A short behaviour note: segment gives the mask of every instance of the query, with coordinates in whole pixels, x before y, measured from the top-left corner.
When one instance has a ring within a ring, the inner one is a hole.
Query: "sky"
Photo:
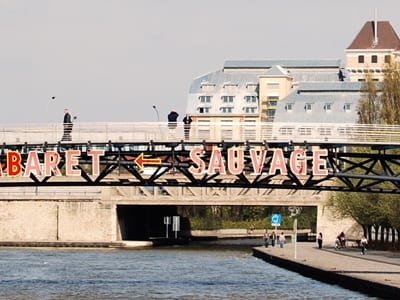
[[[396,32],[400,35],[400,0],[286,0],[280,1],[258,0],[36,0],[0,0],[0,83],[1,123],[53,123],[62,122],[64,108],[69,108],[72,114],[78,117],[77,122],[145,122],[167,121],[167,115],[172,108],[180,114],[181,121],[187,108],[187,97],[191,82],[196,77],[221,69],[226,60],[303,59],[344,59],[344,52],[366,21],[374,20],[376,9],[378,19],[390,21]]]

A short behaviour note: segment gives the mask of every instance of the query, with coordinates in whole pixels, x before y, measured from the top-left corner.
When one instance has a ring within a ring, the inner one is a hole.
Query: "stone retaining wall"
[[[115,206],[107,204],[105,205],[97,201],[88,202],[86,201],[74,201],[70,202],[66,201],[59,202],[53,201],[20,201],[0,201],[0,241],[88,241],[92,242],[115,241],[116,237]]]

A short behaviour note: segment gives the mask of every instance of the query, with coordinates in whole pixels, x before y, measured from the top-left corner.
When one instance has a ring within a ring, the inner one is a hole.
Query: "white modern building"
[[[371,21],[366,23],[350,45],[345,51],[346,59],[344,65],[339,59],[331,60],[248,60],[226,61],[222,69],[214,71],[198,77],[193,80],[189,92],[187,104],[187,112],[198,122],[259,122],[257,121],[332,123],[356,123],[358,118],[357,108],[361,93],[362,83],[365,79],[365,72],[372,72],[374,80],[382,80],[382,71],[386,63],[400,60],[400,40],[388,21]]]

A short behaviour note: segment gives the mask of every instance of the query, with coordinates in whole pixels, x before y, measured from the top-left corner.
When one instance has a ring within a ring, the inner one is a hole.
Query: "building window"
[[[344,111],[348,112],[351,111],[351,104],[349,103],[345,103],[343,109],[344,107]]]
[[[378,58],[377,55],[372,55],[371,58],[371,63],[377,63],[378,62]]]
[[[257,102],[257,97],[255,96],[245,96],[244,98],[247,103],[253,103]]]
[[[302,128],[298,128],[298,134],[302,136],[310,136],[312,134],[312,130],[311,128],[303,127]]]
[[[271,100],[273,101],[269,100],[268,102],[268,106],[272,107],[276,107],[277,105],[277,101],[275,100]]]
[[[223,87],[226,93],[235,93],[237,91],[238,85],[239,84],[229,83],[225,83],[224,82]]]
[[[332,104],[330,103],[326,103],[325,102],[324,109],[326,112],[330,112],[332,109]]]
[[[256,139],[256,131],[257,133],[256,126],[256,121],[254,120],[245,120],[244,123],[244,134],[246,139],[252,139],[252,140]]]
[[[276,110],[274,109],[268,109],[267,112],[267,116],[275,116],[275,114]]]
[[[210,127],[210,121],[208,120],[199,120],[197,121],[198,133],[198,137],[202,139],[209,139],[210,137],[210,133],[211,131],[209,125]]]
[[[285,108],[288,112],[293,110],[293,108],[294,104],[292,103],[287,103],[285,107]]]
[[[210,103],[211,101],[212,96],[199,96],[199,99],[201,103]]]
[[[202,82],[200,86],[202,91],[205,92],[210,92],[214,91],[215,87],[215,84],[206,82]]]
[[[232,120],[221,120],[221,136],[225,139],[232,139],[233,133],[232,124]]]
[[[358,58],[358,63],[364,63],[364,56],[363,55],[359,55]]]
[[[327,136],[332,134],[332,129],[327,127],[320,127],[322,128],[318,128],[318,131],[320,135],[322,135]]]
[[[384,62],[385,60],[385,63],[389,64],[391,61],[391,56],[389,55],[385,55]]]
[[[306,103],[304,109],[308,112],[312,111],[312,104],[310,103]]]
[[[279,96],[273,95],[275,96],[267,96],[267,100],[270,101],[270,100],[274,100],[278,101],[279,100]]]
[[[337,130],[340,135],[345,136],[351,136],[352,134],[352,128],[346,127],[339,127]]]
[[[246,85],[246,89],[250,92],[255,92],[257,91],[257,87],[258,85],[254,83],[247,83]]]
[[[199,106],[198,111],[200,114],[205,113],[209,113],[210,108],[208,107],[200,107]]]
[[[233,108],[231,107],[221,107],[220,110],[222,113],[232,113]]]
[[[279,129],[279,133],[282,135],[286,135],[285,136],[289,135],[293,135],[294,131],[294,128],[290,127],[282,127]]]
[[[234,99],[234,96],[223,96],[222,97],[221,96],[222,102],[227,103],[232,103]]]
[[[256,108],[254,107],[243,107],[243,111],[246,113],[254,113],[256,112]]]

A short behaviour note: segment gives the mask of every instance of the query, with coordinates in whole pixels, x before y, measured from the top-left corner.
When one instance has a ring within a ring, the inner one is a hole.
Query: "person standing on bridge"
[[[190,136],[190,131],[192,120],[191,116],[188,114],[186,114],[183,120],[184,126],[184,134],[185,140],[188,140]]]
[[[169,136],[170,138],[174,138],[175,136],[175,132],[177,125],[177,120],[179,115],[173,108],[170,113],[168,115],[168,120]]]
[[[71,116],[68,109],[66,107],[64,110],[63,126],[64,128],[63,132],[62,141],[71,141],[72,139],[71,135],[72,127],[73,126]]]

